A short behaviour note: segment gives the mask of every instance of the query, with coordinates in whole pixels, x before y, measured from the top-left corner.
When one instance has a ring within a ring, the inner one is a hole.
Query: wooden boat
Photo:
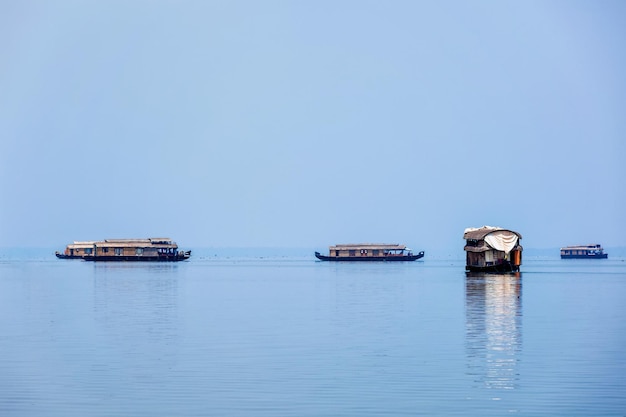
[[[405,245],[393,244],[373,244],[368,243],[364,244],[341,244],[329,247],[329,255],[321,255],[320,252],[315,252],[316,258],[323,261],[350,261],[354,262],[369,261],[414,261],[424,256],[424,251],[414,254]]]
[[[603,252],[605,251],[600,244],[592,244],[590,245],[567,246],[560,249],[560,253],[561,259],[604,259],[608,258],[608,254]]]
[[[107,239],[103,241],[75,242],[67,246],[64,253],[55,252],[58,259],[82,259],[88,261],[143,261],[172,262],[186,260],[191,256],[191,251],[179,251],[177,244],[168,238],[149,238],[145,239]]]
[[[472,272],[493,272],[502,273],[519,271],[522,258],[522,247],[519,243],[522,237],[521,234],[511,230],[497,227],[484,226],[480,228],[469,228],[465,230],[463,238],[467,241],[464,249],[466,252],[466,270]]]

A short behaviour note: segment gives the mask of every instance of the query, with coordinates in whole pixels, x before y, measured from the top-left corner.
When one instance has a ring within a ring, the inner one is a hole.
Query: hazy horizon
[[[62,247],[73,241],[128,237],[169,236],[182,247],[327,247],[335,243],[366,242],[403,243],[418,251],[462,250],[464,228],[492,225],[521,232],[525,248],[547,248],[600,242],[604,247],[625,247],[626,177],[626,92],[625,3],[620,1],[476,2],[289,2],[211,1],[49,2],[28,1],[6,4],[0,19],[2,65],[0,69],[0,247]]]

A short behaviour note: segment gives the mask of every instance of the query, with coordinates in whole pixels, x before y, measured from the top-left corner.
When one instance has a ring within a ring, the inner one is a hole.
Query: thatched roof
[[[478,246],[474,246],[466,245],[463,249],[467,252],[476,252],[478,253],[493,249],[491,247],[483,242],[484,243]]]
[[[93,248],[93,247],[96,242],[92,241],[75,241],[71,244],[67,245],[68,250],[69,249],[82,249]]]
[[[101,242],[95,242],[96,247],[144,247],[142,248],[151,247],[175,247],[177,246],[174,242],[169,239],[165,238],[151,238],[147,239],[107,239]]]
[[[360,249],[371,250],[375,249],[384,250],[405,250],[407,246],[398,244],[385,244],[363,243],[358,244],[339,244],[330,247],[330,250],[362,250]]]
[[[99,247],[121,248],[126,247],[178,247],[170,238],[132,238],[130,239],[106,239],[102,241],[76,241],[72,244],[68,245],[68,249],[82,249],[93,248],[94,246]]]
[[[519,239],[523,239],[522,238],[521,234],[512,230],[498,227],[484,226],[480,228],[469,228],[464,231],[463,239],[468,240],[482,240],[488,235],[494,232],[503,231],[509,232],[513,233],[517,235]]]
[[[111,243],[128,243],[132,242],[137,243],[150,243],[152,239],[142,238],[127,238],[123,239],[105,239],[104,242]]]

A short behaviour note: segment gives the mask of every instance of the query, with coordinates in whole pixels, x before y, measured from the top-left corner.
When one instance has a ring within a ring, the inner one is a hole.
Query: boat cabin
[[[511,230],[497,227],[484,226],[480,228],[469,228],[464,231],[464,238],[466,242],[464,249],[466,253],[466,270],[471,271],[498,272],[514,272],[519,271],[522,259],[522,247],[519,242],[522,238],[521,234]]]
[[[375,257],[398,256],[402,256],[406,254],[410,254],[410,249],[407,249],[405,245],[393,244],[340,244],[329,247],[329,257],[341,258],[344,257]]]
[[[64,253],[62,255],[67,258],[80,258],[94,254],[93,253],[95,241],[75,241],[71,244],[68,244],[65,249]]]
[[[148,239],[107,239],[101,242],[96,242],[94,246],[94,254],[96,257],[101,256],[144,256],[148,257],[153,256],[157,256],[161,254],[175,254],[177,251],[177,245],[169,239],[157,238],[159,239],[150,238]]]

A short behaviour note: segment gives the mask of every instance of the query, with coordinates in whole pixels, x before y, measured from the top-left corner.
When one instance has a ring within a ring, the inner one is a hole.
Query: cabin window
[[[123,253],[123,249],[121,248],[115,248],[114,251],[115,255],[122,255]]]
[[[84,254],[92,254],[92,250],[93,252],[92,248],[85,248],[84,252],[86,253]]]
[[[374,249],[373,252],[373,256],[379,256],[379,251],[378,249]]]
[[[349,250],[349,256],[355,256],[356,253],[355,250]]]
[[[136,248],[135,253],[136,251],[136,255],[143,255],[143,248]]]
[[[106,248],[102,248],[102,253],[108,253],[108,248],[104,247]]]

